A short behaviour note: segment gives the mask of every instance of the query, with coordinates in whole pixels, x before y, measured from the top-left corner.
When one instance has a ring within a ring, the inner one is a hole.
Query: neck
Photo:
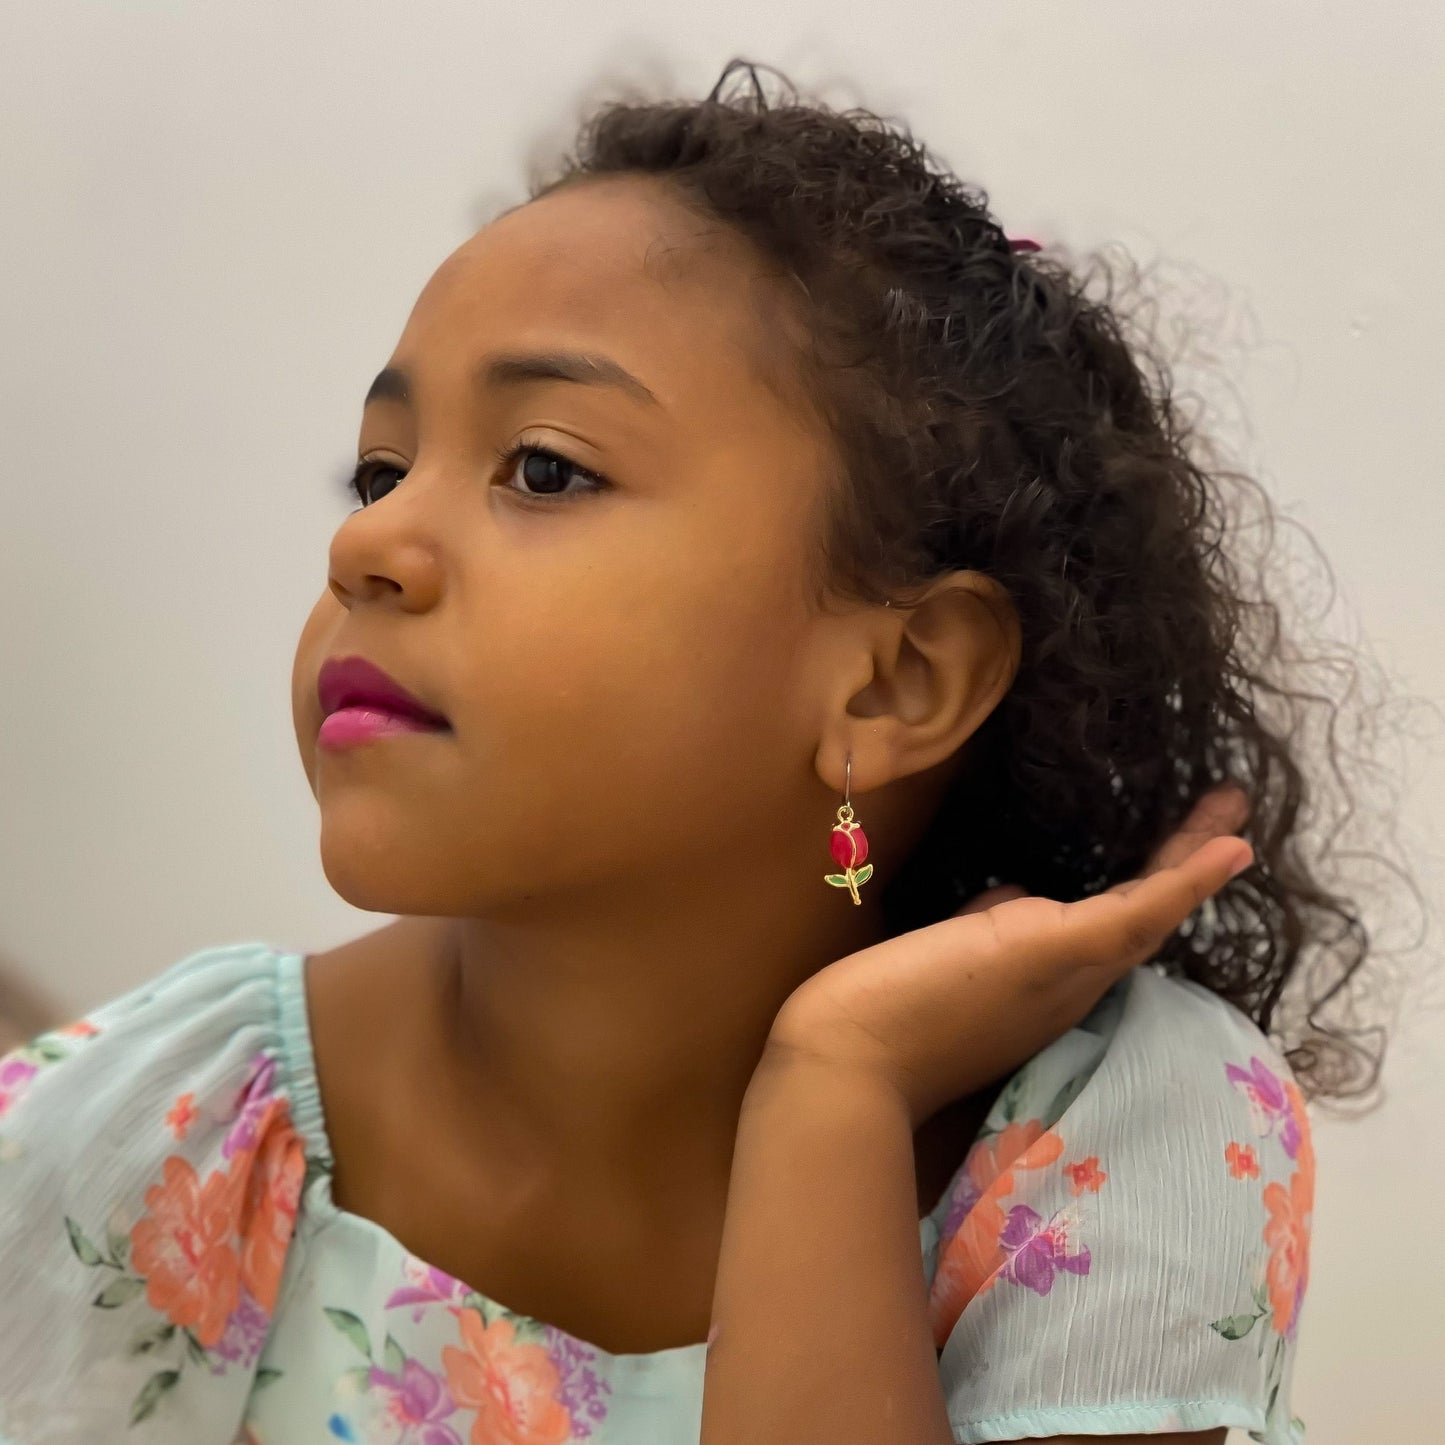
[[[476,1124],[478,1099],[486,1100],[485,1133],[525,1174],[542,1182],[583,1179],[664,1198],[668,1179],[711,1190],[727,1179],[739,1110],[776,1014],[792,990],[828,963],[885,937],[876,895],[858,906],[817,879],[818,899],[798,898],[798,882],[754,877],[721,884],[713,874],[690,889],[673,880],[648,892],[569,906],[548,899],[525,917],[411,919],[428,960],[430,1067],[438,1104],[464,1130]]]

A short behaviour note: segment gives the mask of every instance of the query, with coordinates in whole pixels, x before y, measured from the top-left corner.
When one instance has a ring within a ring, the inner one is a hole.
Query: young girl
[[[340,525],[294,663],[294,717],[328,880],[347,901],[397,920],[338,948],[308,955],[258,940],[208,948],[0,1064],[0,1440],[488,1445],[915,1445],[1028,1439],[1300,1442],[1288,1395],[1306,1279],[1314,1168],[1305,1094],[1347,1092],[1376,1062],[1346,1035],[1275,1017],[1285,981],[1312,959],[1305,1011],[1364,956],[1357,916],[1311,876],[1297,844],[1304,779],[1288,730],[1265,722],[1266,671],[1224,546],[1220,504],[1163,385],[1151,387],[1115,312],[1037,245],[1005,237],[985,201],[868,113],[769,102],[753,96],[604,107],[561,172],[465,242],[429,279],[363,409],[353,510]]]

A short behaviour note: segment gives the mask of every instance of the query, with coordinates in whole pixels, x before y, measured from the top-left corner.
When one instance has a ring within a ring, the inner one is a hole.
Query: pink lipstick
[[[317,735],[318,746],[340,748],[402,733],[452,731],[447,718],[409,692],[376,665],[359,656],[327,659],[318,671],[317,697],[325,716]]]

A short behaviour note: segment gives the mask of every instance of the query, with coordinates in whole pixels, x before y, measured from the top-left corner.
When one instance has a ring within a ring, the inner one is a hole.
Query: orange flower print
[[[1231,1141],[1224,1152],[1231,1176],[1237,1180],[1248,1178],[1258,1178],[1260,1174],[1259,1162],[1253,1146]]]
[[[1011,1123],[997,1135],[977,1141],[969,1154],[941,1234],[942,1243],[928,1304],[935,1345],[942,1346],[968,1302],[988,1288],[1011,1256],[1002,1239],[1009,1220],[1002,1203],[1014,1190],[1014,1171],[1042,1168],[1060,1158],[1064,1144],[1059,1134],[1044,1130],[1038,1118]]]
[[[194,1093],[187,1092],[179,1097],[164,1119],[177,1141],[183,1139],[190,1125],[198,1115],[194,1105]]]
[[[239,1298],[239,1261],[232,1246],[235,1188],[232,1177],[217,1170],[202,1184],[188,1160],[172,1155],[163,1162],[162,1182],[149,1188],[144,1196],[147,1212],[131,1230],[132,1266],[147,1281],[146,1294],[150,1306],[164,1313],[173,1324],[193,1329],[199,1343],[208,1349],[219,1341]]]
[[[990,1189],[971,1210],[941,1250],[929,1299],[929,1310],[935,1346],[943,1346],[967,1303],[980,1293],[1008,1258],[999,1241],[1007,1223],[1007,1216],[999,1201],[1001,1196]]]
[[[1275,1330],[1282,1335],[1290,1334],[1296,1322],[1308,1278],[1310,1216],[1299,1171],[1291,1177],[1289,1189],[1273,1181],[1264,1188],[1263,1199],[1270,1216],[1263,1234],[1271,1250],[1267,1270],[1267,1283]]]
[[[550,1356],[541,1344],[516,1343],[513,1323],[502,1315],[487,1325],[475,1310],[466,1309],[459,1312],[463,1348],[443,1347],[442,1356],[449,1391],[457,1406],[477,1411],[470,1431],[470,1445],[565,1445],[572,1437],[571,1414],[557,1397],[559,1376]]]
[[[287,1248],[293,1231],[305,1165],[301,1141],[290,1121],[286,1097],[254,1091],[247,1101],[245,1145],[229,1149],[227,1167],[215,1169],[202,1181],[187,1158],[170,1155],[162,1164],[162,1181],[146,1190],[146,1213],[131,1230],[132,1268],[145,1281],[148,1302],[176,1325],[191,1329],[202,1348],[211,1349],[230,1341],[228,1324],[261,1324],[275,1306]],[[179,1138],[197,1114],[192,1095],[179,1097],[166,1119]]]
[[[1108,1174],[1098,1169],[1098,1156],[1091,1156],[1084,1160],[1063,1166],[1063,1172],[1069,1177],[1072,1195],[1077,1196],[1086,1191],[1097,1193],[1102,1185],[1108,1178]]]
[[[231,1172],[241,1185],[236,1226],[239,1237],[241,1281],[261,1308],[269,1315],[276,1302],[287,1250],[293,1231],[305,1167],[302,1142],[290,1122],[287,1100],[274,1096],[267,1101],[256,1131],[257,1144],[232,1155]]]
[[[1299,1138],[1295,1167],[1287,1187],[1276,1182],[1266,1185],[1262,1197],[1269,1216],[1264,1228],[1264,1238],[1270,1249],[1266,1278],[1274,1328],[1279,1335],[1290,1336],[1296,1330],[1309,1275],[1309,1252],[1315,1177],[1315,1161],[1311,1133],[1302,1095],[1292,1080],[1284,1084],[1293,1120]]]
[[[1012,1167],[1027,1168],[1041,1167],[1059,1157],[1063,1148],[1062,1138],[1044,1130],[1039,1119],[1010,1122],[1000,1133],[976,1143],[969,1153],[966,1165],[968,1177],[980,1192],[984,1191]],[[1012,1192],[1011,1180],[1002,1192]]]
[[[1296,1172],[1301,1181],[1302,1196],[1306,1201],[1306,1213],[1312,1212],[1315,1178],[1315,1157],[1313,1149],[1312,1134],[1303,1097],[1297,1085],[1291,1080],[1285,1084],[1293,1120],[1299,1141],[1296,1156]]]

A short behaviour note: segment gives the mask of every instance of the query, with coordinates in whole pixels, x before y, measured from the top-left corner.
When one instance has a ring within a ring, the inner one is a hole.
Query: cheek
[[[747,811],[747,797],[771,795],[802,753],[809,755],[816,740],[802,739],[790,690],[796,686],[797,625],[777,603],[769,605],[762,590],[695,578],[633,589],[624,579],[591,608],[530,613],[490,639],[468,690],[477,710],[476,738],[485,772],[518,794],[504,811],[562,820],[570,813],[579,819],[579,834],[595,827],[632,834],[621,846],[696,843],[698,812]]]
[[[293,725],[302,762],[314,794],[316,788],[315,767],[315,737],[322,718],[320,706],[316,696],[316,679],[331,631],[342,608],[328,590],[316,604],[303,627],[294,656],[291,677],[291,696]]]

